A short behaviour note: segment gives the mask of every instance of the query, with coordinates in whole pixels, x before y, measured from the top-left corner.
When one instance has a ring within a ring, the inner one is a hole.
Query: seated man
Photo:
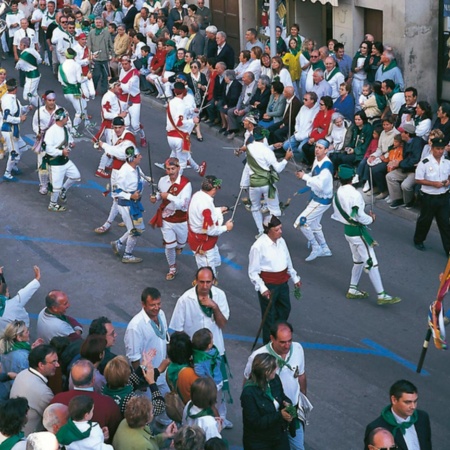
[[[407,208],[413,207],[414,199],[415,171],[416,167],[420,160],[421,153],[425,143],[423,139],[415,135],[415,126],[411,124],[406,124],[399,130],[404,144],[402,161],[392,161],[390,167],[393,169],[386,176],[386,180],[389,193],[390,205],[390,209],[396,209],[400,206]]]
[[[52,338],[56,336],[68,336],[71,341],[81,339],[82,331],[82,325],[75,319],[65,314],[70,306],[69,300],[66,294],[61,291],[55,290],[49,292],[45,299],[46,303],[46,307],[39,313],[37,325],[37,335],[43,339],[45,343],[49,343]]]

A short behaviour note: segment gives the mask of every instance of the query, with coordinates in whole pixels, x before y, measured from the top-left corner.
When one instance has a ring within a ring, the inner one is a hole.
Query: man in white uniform
[[[215,176],[211,175],[204,178],[201,189],[192,196],[188,211],[188,242],[191,249],[194,253],[198,269],[207,266],[211,267],[216,277],[217,275],[217,267],[221,265],[221,260],[217,244],[218,237],[225,232],[231,231],[233,227],[233,223],[230,218],[223,226],[223,214],[229,209],[226,207],[215,207],[214,202],[214,197],[221,186],[222,180],[218,179]]]
[[[6,147],[9,154],[5,172],[3,176],[3,181],[18,181],[14,175],[19,175],[21,172],[17,165],[21,158],[22,153],[29,148],[20,135],[19,124],[26,120],[26,114],[29,110],[28,106],[22,107],[16,96],[17,92],[17,81],[14,79],[9,79],[6,83],[8,92],[1,97],[1,109],[3,113],[3,122],[1,127],[2,135],[5,140]]]
[[[150,220],[149,224],[155,227],[161,228],[165,250],[165,254],[169,265],[169,271],[166,276],[166,280],[173,280],[177,274],[176,255],[181,253],[186,243],[188,231],[187,222],[187,212],[192,193],[192,187],[190,182],[187,178],[180,174],[180,168],[178,158],[168,158],[165,163],[166,171],[167,175],[161,178],[158,184],[158,189],[155,195],[150,196],[151,204],[161,200],[161,203],[154,217]]]
[[[121,105],[123,111],[128,111],[128,114],[126,124],[135,135],[140,134],[140,147],[146,147],[147,145],[144,130],[140,122],[141,101],[139,79],[139,71],[133,66],[129,57],[124,55],[121,59],[122,68],[119,75],[121,91],[121,93],[119,97]]]
[[[308,240],[312,250],[310,254],[305,260],[310,261],[323,256],[333,256],[327,244],[322,230],[321,221],[324,212],[331,206],[333,193],[333,182],[334,166],[327,156],[327,150],[330,145],[328,141],[322,139],[316,142],[315,149],[315,160],[310,174],[307,174],[302,170],[296,172],[296,176],[306,182],[307,187],[299,191],[300,193],[307,192],[311,193],[311,199],[304,211],[301,212],[294,222],[294,227],[299,228]]]
[[[67,209],[63,206],[58,204],[58,199],[65,203],[67,200],[67,190],[74,184],[81,179],[80,172],[73,162],[69,160],[71,150],[74,146],[73,139],[69,132],[67,124],[69,119],[67,111],[62,108],[60,108],[54,112],[55,124],[50,127],[46,133],[44,141],[46,154],[42,165],[49,165],[49,175],[52,186],[52,191],[48,211],[61,212]],[[65,182],[64,177],[68,177]],[[47,167],[43,166],[44,171]]]
[[[134,146],[130,146],[125,150],[126,158],[126,162],[119,170],[117,176],[117,184],[113,188],[118,200],[118,208],[127,229],[124,235],[116,241],[112,241],[111,244],[114,254],[120,257],[121,250],[124,248],[124,252],[121,261],[124,263],[140,263],[144,259],[136,257],[132,254],[138,238],[145,229],[142,213],[144,210],[141,203],[141,198],[144,185],[144,180],[143,175],[139,167],[142,157],[140,153]]]
[[[202,267],[197,271],[195,279],[195,286],[185,292],[178,300],[175,306],[169,326],[169,328],[178,331],[184,331],[192,338],[195,332],[203,328],[208,328],[211,332],[213,336],[213,341],[219,352],[222,357],[222,374],[226,373],[226,362],[223,332],[229,318],[230,312],[225,292],[213,285],[215,278],[213,271],[211,267]],[[218,410],[221,417],[224,421],[225,428],[230,428],[234,425],[226,419],[226,403],[222,401],[222,395],[218,400]],[[224,384],[228,385],[226,377],[224,377]]]
[[[118,172],[125,163],[126,157],[125,151],[130,147],[136,147],[135,136],[125,128],[125,123],[123,117],[118,116],[113,119],[112,124],[114,134],[112,143],[106,143],[102,141],[98,141],[98,145],[104,152],[107,159],[112,158],[111,183],[110,191],[113,202],[106,222],[101,226],[94,230],[96,233],[101,234],[108,232],[113,221],[119,212],[118,205],[118,195],[115,191],[115,187],[117,184]],[[108,191],[104,194],[107,195]]]
[[[25,83],[23,93],[23,101],[29,101],[32,106],[38,107],[38,93],[37,93],[41,76],[38,67],[42,62],[42,58],[36,50],[30,46],[30,38],[21,38],[20,47],[21,52],[18,60],[16,64],[16,69],[22,71],[25,75]]]
[[[279,173],[286,167],[288,160],[292,158],[293,154],[291,150],[286,151],[284,158],[281,162],[278,162],[273,152],[268,146],[263,143],[265,137],[262,129],[258,127],[253,130],[254,142],[247,144],[246,149],[247,161],[241,179],[240,187],[249,187],[249,195],[251,203],[251,211],[258,230],[258,234],[256,239],[263,234],[263,215],[261,211],[261,197],[263,197],[271,215],[278,217],[281,216],[278,194],[275,184],[279,179]]]

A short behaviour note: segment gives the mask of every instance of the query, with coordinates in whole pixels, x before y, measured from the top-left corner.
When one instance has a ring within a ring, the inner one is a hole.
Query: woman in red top
[[[165,45],[165,38],[160,38],[157,42],[157,48],[155,56],[151,59],[150,67],[151,73],[146,76],[146,80],[150,83],[152,87],[150,90],[150,94],[156,94],[157,92],[156,88],[154,87],[156,79],[161,75],[166,61],[167,49]]]
[[[304,145],[302,149],[304,153],[304,159],[307,165],[312,166],[315,155],[315,144],[318,140],[323,139],[329,134],[330,127],[332,116],[334,112],[333,105],[333,99],[329,96],[324,96],[319,101],[320,108],[314,119],[311,133],[310,133],[308,142]]]

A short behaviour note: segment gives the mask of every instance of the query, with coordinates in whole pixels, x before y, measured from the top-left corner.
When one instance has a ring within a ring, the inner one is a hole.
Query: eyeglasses
[[[313,58],[317,58],[320,56],[318,55],[312,55],[309,57]]]
[[[320,106],[325,106],[325,104],[321,102],[320,101]]]
[[[387,447],[383,447],[379,448],[374,446],[370,444],[369,447],[370,447],[374,450],[394,450],[399,448],[395,443],[393,446]]]
[[[66,24],[69,22],[67,20],[63,21],[61,19],[60,23],[62,24]]]

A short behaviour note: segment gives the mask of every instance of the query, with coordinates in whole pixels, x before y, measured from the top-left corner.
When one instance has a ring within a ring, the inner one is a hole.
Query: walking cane
[[[152,171],[151,153],[150,148],[149,142],[147,142],[147,148],[149,163],[149,171],[151,180],[152,196],[152,197],[156,197],[156,195],[154,185],[154,181]]]
[[[230,220],[232,221],[234,220],[234,216],[236,211],[236,208],[237,206],[243,191],[244,187],[241,187],[240,190],[239,194],[237,198],[234,206],[233,209],[232,215]]]
[[[370,181],[371,193],[371,212],[373,212],[374,201],[373,186],[372,166],[369,166]]]
[[[252,347],[251,352],[253,352],[255,348],[264,325],[268,315],[271,308],[272,302],[272,296],[270,293],[269,301],[263,316],[258,330]]]
[[[292,151],[291,136],[291,127],[292,109],[292,101],[289,107],[290,108],[289,113],[289,127],[288,132],[289,146],[289,150]],[[291,159],[295,167],[296,172],[300,170],[299,169],[295,160],[294,154],[293,157]]]

